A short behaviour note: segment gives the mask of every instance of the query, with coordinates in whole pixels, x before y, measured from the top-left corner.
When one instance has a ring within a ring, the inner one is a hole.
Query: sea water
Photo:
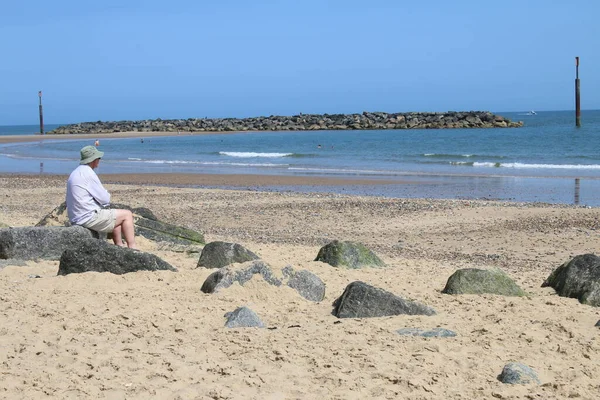
[[[99,149],[106,153],[98,173],[195,173],[250,174],[349,177],[364,179],[411,182],[415,185],[398,185],[390,184],[365,187],[344,187],[334,191],[402,197],[492,198],[496,199],[574,203],[575,178],[581,193],[577,196],[584,204],[600,205],[600,111],[582,111],[582,127],[575,127],[574,111],[526,113],[497,113],[511,119],[525,122],[522,128],[338,131],[256,132],[197,135],[182,133],[176,136],[116,139],[101,139]],[[22,173],[68,173],[77,164],[80,147],[94,143],[95,137],[91,136],[88,140],[48,140],[0,146],[0,172]],[[333,190],[315,187],[311,190]]]
[[[30,135],[39,134],[40,130],[40,125],[0,125],[0,136],[13,135]],[[61,126],[60,124],[48,124],[44,126],[44,132],[48,132]]]

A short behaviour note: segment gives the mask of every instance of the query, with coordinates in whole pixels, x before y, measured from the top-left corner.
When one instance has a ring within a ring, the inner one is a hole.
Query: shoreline
[[[117,185],[121,186],[136,185],[147,187],[202,189],[214,189],[240,191],[271,192],[320,195],[360,196],[376,198],[416,200],[463,201],[494,201],[509,204],[542,204],[550,206],[598,208],[600,203],[595,195],[598,191],[598,180],[582,182],[578,193],[573,186],[571,179],[532,178],[528,184],[523,184],[523,179],[514,181],[519,183],[509,187],[504,179],[485,178],[484,182],[480,178],[464,177],[448,177],[438,176],[427,181],[427,176],[417,176],[414,180],[406,179],[365,179],[352,177],[300,176],[281,175],[170,173],[98,173],[103,185]],[[28,182],[41,180],[56,185],[65,184],[69,174],[37,173],[0,173],[0,179]]]
[[[272,186],[319,186],[370,185],[403,184],[413,184],[424,183],[405,180],[380,180],[345,177],[299,176],[278,175],[242,174],[207,174],[185,173],[149,173],[98,173],[103,184],[131,184],[149,186],[155,185],[160,186],[177,187],[181,186],[192,187],[208,186],[215,187],[240,187],[255,186],[259,187]],[[0,178],[14,178],[37,179],[41,177],[52,180],[62,179],[66,182],[69,174],[9,173],[0,173]]]
[[[133,131],[131,132],[119,132],[111,133],[89,134],[56,134],[50,135],[46,134],[42,135],[0,135],[0,144],[17,143],[32,142],[50,140],[69,140],[91,139],[92,141],[96,139],[108,139],[131,138],[160,137],[180,136],[201,135],[216,135],[238,133],[240,132],[187,132],[179,134],[176,132],[139,132]]]
[[[174,187],[197,187],[307,193],[308,192],[395,198],[462,199],[573,205],[600,206],[600,177],[580,177],[580,188],[576,183],[577,176],[525,176],[494,174],[444,174],[406,171],[395,175],[351,175],[296,173],[276,174],[240,170],[230,173],[219,171],[177,172],[127,169],[123,170],[106,163],[98,172],[103,183],[155,185]],[[127,132],[95,135],[87,134],[57,135],[14,135],[0,136],[0,144],[36,142],[49,140],[97,140],[154,137],[180,137],[176,132]],[[11,170],[10,161],[3,166],[0,161],[0,177],[56,176],[65,181],[72,169],[68,161],[50,162],[31,160],[18,160],[20,167]],[[180,135],[225,135],[237,132],[193,132]]]

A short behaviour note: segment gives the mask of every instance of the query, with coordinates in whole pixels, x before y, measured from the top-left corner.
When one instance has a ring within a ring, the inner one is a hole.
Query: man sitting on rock
[[[123,236],[129,248],[136,249],[134,230],[133,214],[130,210],[104,208],[110,204],[110,194],[103,186],[94,170],[99,164],[104,152],[99,151],[95,146],[84,146],[80,152],[81,158],[79,166],[70,174],[67,184],[66,202],[69,221],[74,225],[79,225],[98,232],[112,232],[113,240],[116,245],[124,247]]]

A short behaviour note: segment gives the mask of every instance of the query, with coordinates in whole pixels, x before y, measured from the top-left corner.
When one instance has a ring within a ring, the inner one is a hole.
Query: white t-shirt
[[[66,202],[68,215],[70,222],[76,225],[80,225],[91,219],[95,211],[110,203],[110,194],[105,189],[93,169],[88,165],[80,165],[71,173],[67,182]]]

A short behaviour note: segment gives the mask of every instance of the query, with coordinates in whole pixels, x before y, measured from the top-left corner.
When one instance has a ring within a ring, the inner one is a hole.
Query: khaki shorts
[[[112,232],[115,226],[116,218],[116,213],[114,209],[100,209],[95,211],[92,218],[88,221],[81,225],[87,228],[99,232]]]

